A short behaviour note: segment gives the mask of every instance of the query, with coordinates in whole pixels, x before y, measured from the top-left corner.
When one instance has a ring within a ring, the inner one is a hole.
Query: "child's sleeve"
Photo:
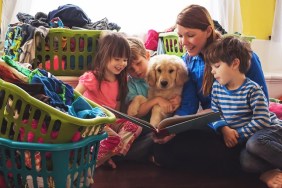
[[[214,83],[212,88],[211,101],[211,107],[214,112],[221,112],[220,107],[218,102],[218,98],[215,85],[217,83]],[[208,126],[210,127],[217,132],[219,132],[219,130],[223,127],[227,125],[227,123],[221,115],[221,119],[217,121],[209,123]]]
[[[79,83],[83,85],[87,90],[94,90],[92,89],[96,88],[96,83],[97,81],[93,73],[91,72],[85,72],[84,74],[79,77]]]

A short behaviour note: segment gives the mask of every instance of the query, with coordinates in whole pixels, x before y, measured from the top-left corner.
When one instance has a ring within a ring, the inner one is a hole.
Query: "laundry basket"
[[[29,188],[53,188],[90,187],[93,183],[93,179],[99,145],[100,141],[108,135],[104,132],[101,134],[88,137],[78,142],[62,144],[42,144],[38,143],[16,142],[8,139],[0,138],[0,172],[5,179],[6,185],[10,188],[20,188],[24,187]]]
[[[75,136],[84,137],[98,134],[102,131],[105,124],[114,122],[116,118],[113,113],[93,102],[89,100],[85,99],[93,108],[99,107],[105,115],[104,116],[88,119],[84,119],[72,116],[45,103],[33,97],[19,87],[14,84],[0,80],[0,137],[18,141],[19,139],[22,141],[46,143],[64,143],[71,142]],[[81,96],[80,94],[75,92],[75,98]]]
[[[164,32],[166,33],[161,33],[160,32],[159,37],[163,43],[163,46],[166,54],[181,56],[185,53],[185,50],[184,50],[182,45],[179,42],[177,33],[173,32]]]
[[[102,30],[77,30],[61,28],[51,28],[46,38],[37,37],[37,45],[35,55],[36,59],[35,62],[35,66],[46,70],[56,76],[79,76],[90,68],[97,50],[98,39]]]

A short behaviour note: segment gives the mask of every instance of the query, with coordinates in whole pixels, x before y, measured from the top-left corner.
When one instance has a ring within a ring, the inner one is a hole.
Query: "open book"
[[[138,118],[130,116],[124,113],[118,111],[107,106],[102,106],[104,107],[115,114],[115,115],[119,117],[124,118],[144,128],[153,131],[160,136],[164,136],[170,134],[174,134],[194,129],[202,129],[207,126],[208,123],[216,121],[220,119],[220,114],[218,111],[217,113],[213,112],[208,112],[200,114],[196,114],[183,116],[176,116],[170,117],[165,119],[160,122],[157,129],[152,125],[148,122]]]

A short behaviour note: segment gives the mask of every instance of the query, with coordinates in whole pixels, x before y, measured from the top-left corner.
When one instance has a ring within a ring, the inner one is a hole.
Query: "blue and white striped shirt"
[[[210,126],[216,130],[220,127],[224,126],[228,126],[231,128],[236,129],[239,135],[238,141],[242,142],[246,140],[250,137],[257,131],[264,128],[274,126],[282,126],[282,121],[279,120],[274,113],[270,112],[268,106],[268,101],[259,85],[247,78],[240,88],[233,90],[229,90],[224,86],[220,85],[217,81],[214,82],[212,90],[212,101],[211,103],[213,111],[217,112],[217,111],[221,112],[222,119],[216,122],[211,123]]]

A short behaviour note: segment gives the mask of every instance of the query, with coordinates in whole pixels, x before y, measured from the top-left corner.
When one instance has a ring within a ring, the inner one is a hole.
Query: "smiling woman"
[[[134,3],[125,0],[113,1],[111,0],[95,1],[79,0],[81,1],[71,0],[62,0],[58,1],[54,0],[14,0],[13,2],[9,0],[3,0],[3,13],[2,11],[3,18],[1,26],[2,30],[1,38],[2,40],[8,24],[18,22],[16,16],[18,12],[22,12],[34,15],[38,12],[43,12],[47,14],[51,11],[56,9],[60,6],[66,4],[73,4],[78,6],[84,10],[93,23],[106,17],[111,22],[117,23],[121,27],[121,31],[131,34],[136,34],[147,33],[148,29],[153,29],[157,31],[163,31],[175,23],[175,17],[180,10],[187,5],[196,3],[206,7],[211,12],[213,19],[218,20],[221,25],[229,32],[237,31],[241,32],[242,25],[241,21],[233,21],[234,14],[241,20],[240,5],[240,0],[230,1],[223,3],[219,0],[212,1],[206,0],[180,0],[169,3],[158,0],[153,1],[149,0],[143,0],[139,2],[134,1]],[[233,10],[229,17],[228,12],[231,6]],[[232,27],[232,30],[227,29]]]

